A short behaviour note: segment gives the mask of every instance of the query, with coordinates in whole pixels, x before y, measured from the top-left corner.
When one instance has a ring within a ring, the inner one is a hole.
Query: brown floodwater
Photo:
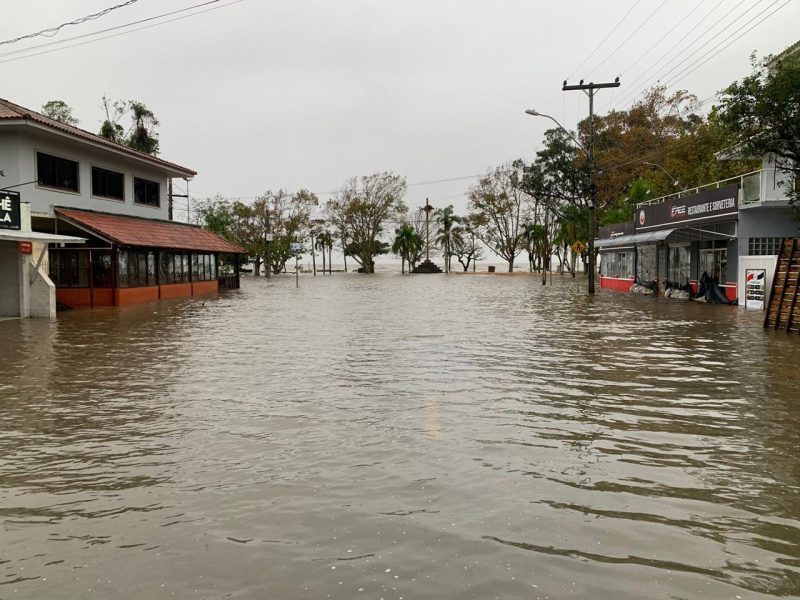
[[[800,596],[800,337],[761,330],[762,315],[740,309],[606,293],[590,299],[571,278],[547,288],[531,277],[380,275],[303,276],[297,290],[292,277],[243,281],[243,289],[214,297],[61,314],[57,320],[0,321],[0,598],[72,599],[207,598],[410,599],[474,598],[760,598]]]

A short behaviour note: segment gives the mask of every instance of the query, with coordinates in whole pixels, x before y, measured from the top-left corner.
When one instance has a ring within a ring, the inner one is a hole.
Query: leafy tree
[[[528,196],[522,186],[523,162],[518,160],[488,171],[468,192],[468,204],[471,211],[470,220],[477,238],[508,263],[508,271],[512,273],[514,260],[522,250],[522,224]]]
[[[159,123],[153,112],[149,109],[140,101],[131,100],[128,104],[130,110],[133,123],[132,128],[127,139],[127,145],[131,148],[150,155],[157,155],[159,151],[159,144],[158,135],[156,129]]]
[[[101,125],[99,135],[114,142],[127,146],[135,150],[148,154],[157,155],[159,151],[159,143],[157,129],[159,122],[152,111],[144,103],[135,100],[125,101],[117,100],[113,101],[104,95],[101,101],[101,108],[105,114],[105,119]],[[127,131],[120,122],[127,117],[130,118],[131,124]]]
[[[534,264],[534,258],[536,253],[535,246],[537,230],[537,225],[531,221],[527,221],[523,223],[522,232],[522,239],[524,244],[524,248],[528,255],[529,272],[533,272]]]
[[[79,123],[78,119],[74,117],[72,108],[65,102],[61,100],[51,100],[42,105],[42,113],[52,119],[70,126],[75,126]]]
[[[306,190],[301,190],[293,194],[283,190],[274,191],[269,190],[253,203],[254,216],[257,228],[264,240],[267,233],[273,233],[273,240],[270,244],[270,266],[273,273],[278,274],[283,270],[286,262],[292,257],[291,244],[300,242],[307,237],[310,226],[310,220],[311,210],[319,203],[316,195]],[[262,254],[265,254],[266,248],[264,244]]]
[[[452,228],[451,233],[452,256],[456,257],[458,261],[462,266],[465,272],[469,270],[470,265],[484,258],[482,248],[476,240],[472,227],[468,219],[462,219],[458,225]]]
[[[401,257],[401,273],[405,275],[405,266],[407,262],[409,267],[409,273],[415,264],[412,261],[412,255],[424,246],[424,241],[415,229],[413,225],[408,224],[404,224],[395,230],[395,238],[392,247],[392,252]]]
[[[345,254],[352,256],[361,266],[360,271],[371,274],[374,270],[374,258],[384,250],[388,252],[388,245],[379,239],[384,232],[386,223],[391,220],[399,220],[407,209],[402,200],[406,187],[406,179],[390,172],[384,172],[358,178],[354,177],[346,181],[341,189],[327,204],[327,211],[344,230],[349,241],[345,248]]]
[[[334,237],[328,230],[321,230],[316,236],[315,248],[321,251],[323,262],[323,274],[326,269],[326,251],[327,253],[327,267],[331,273],[332,271],[331,256],[334,243]]]
[[[797,51],[776,57],[769,56],[759,61],[752,57],[753,72],[748,76],[732,84],[724,90],[721,104],[712,115],[718,119],[742,154],[754,158],[772,154],[776,159],[776,168],[786,176],[782,184],[787,188],[786,192],[795,211],[796,218],[800,216],[800,186],[796,182],[800,181],[800,56]]]
[[[371,242],[365,241],[360,242],[350,241],[346,246],[344,251],[345,255],[353,257],[360,266],[357,271],[360,273],[374,273],[374,258],[380,255],[388,254],[390,250],[389,244],[380,240],[375,240]],[[371,260],[368,267],[362,262],[367,254],[371,256]]]
[[[564,207],[559,219],[556,240],[563,249],[563,258],[560,249],[558,254],[562,267],[565,265],[574,278],[576,272],[575,267],[577,258],[585,248],[589,235],[589,216],[587,208],[572,204]],[[569,261],[567,264],[566,259],[569,253]]]
[[[452,232],[453,226],[461,220],[460,217],[454,214],[454,210],[452,204],[446,207],[434,210],[434,219],[438,226],[435,242],[442,249],[445,267],[445,272],[449,274],[452,254]]]
[[[214,198],[208,198],[204,200],[195,201],[194,213],[196,222],[204,228],[232,241],[234,217],[232,211],[231,204],[227,201],[218,193]]]

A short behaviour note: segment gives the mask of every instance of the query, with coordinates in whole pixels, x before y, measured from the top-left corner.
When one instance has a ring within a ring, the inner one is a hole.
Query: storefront
[[[666,234],[661,242],[655,245],[656,267],[654,276],[640,271],[642,279],[655,282],[658,289],[678,288],[697,293],[701,280],[705,274],[712,282],[724,289],[724,295],[730,301],[735,301],[738,295],[736,266],[738,254],[737,231],[739,196],[739,185],[733,184],[687,196],[671,198],[659,203],[639,205],[634,222],[636,234],[661,232]]]
[[[50,249],[49,274],[56,287],[58,303],[65,307],[76,308],[126,305],[154,300],[192,296],[218,291],[219,279],[223,271],[238,272],[238,260],[244,249],[204,229],[187,224],[63,208],[55,208],[56,226],[59,231],[83,232],[89,241],[84,248],[69,245]]]
[[[740,177],[738,183],[720,182],[694,194],[684,192],[638,205],[633,222],[600,229],[595,245],[600,253],[601,287],[625,291],[636,281],[655,290],[682,289],[697,294],[702,282],[719,287],[721,301],[734,302],[743,297],[745,272],[755,266],[766,273],[766,283],[769,287],[778,249],[783,239],[797,236],[798,230],[787,209],[788,202],[765,193],[742,202],[743,191],[754,176],[764,180],[762,172]],[[634,267],[632,271],[628,266],[632,254]]]

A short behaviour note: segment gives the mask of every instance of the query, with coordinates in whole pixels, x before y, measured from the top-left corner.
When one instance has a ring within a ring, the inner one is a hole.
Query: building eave
[[[143,154],[126,148],[122,146],[117,147],[113,142],[105,143],[100,143],[83,136],[51,127],[25,118],[15,118],[11,119],[0,119],[0,126],[29,127],[38,131],[77,143],[82,144],[103,152],[107,152],[126,159],[146,165],[150,168],[156,168],[166,173],[170,177],[192,179],[197,173],[192,170],[156,157],[149,157]]]

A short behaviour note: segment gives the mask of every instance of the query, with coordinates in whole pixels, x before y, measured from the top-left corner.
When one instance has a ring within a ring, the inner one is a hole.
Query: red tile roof
[[[85,130],[62,123],[30,109],[21,106],[4,99],[0,98],[0,121],[7,120],[20,120],[29,121],[65,133],[82,140],[98,144],[148,162],[157,166],[179,172],[185,176],[192,177],[196,175],[195,171],[119,144]]]
[[[245,250],[220,236],[197,226],[176,222],[141,218],[91,211],[55,207],[56,215],[65,219],[121,246],[149,247],[170,249],[243,254]]]

